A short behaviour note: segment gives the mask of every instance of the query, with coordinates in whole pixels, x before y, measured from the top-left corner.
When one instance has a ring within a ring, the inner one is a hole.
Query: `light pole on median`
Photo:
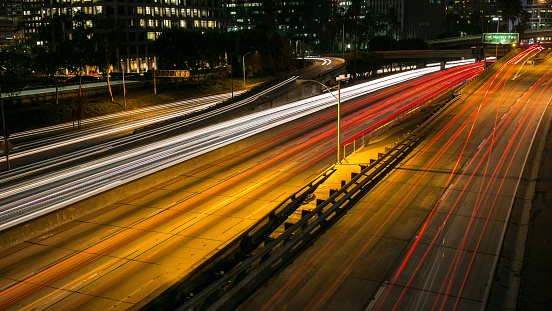
[[[10,170],[9,156],[8,137],[6,129],[6,123],[4,113],[2,98],[1,89],[1,84],[0,87],[0,104],[1,114],[3,126],[3,134],[2,132],[4,139],[4,149],[6,160],[7,170]]]
[[[336,97],[327,86],[320,82],[315,80],[298,78],[296,81],[301,82],[315,82],[321,85],[328,90],[328,91],[333,97],[337,99],[337,152],[337,164],[341,163],[340,152],[340,82],[338,79],[338,96]]]
[[[497,35],[499,31],[499,26],[501,18],[499,17],[495,17],[492,19],[497,21]],[[498,44],[496,44],[495,47],[495,63],[498,59],[497,54],[498,54],[497,52],[498,48]]]
[[[243,72],[243,84],[244,88],[246,87],[245,80],[246,79],[245,72],[245,56],[246,56],[251,53],[257,51],[251,51],[247,53],[242,56]]]

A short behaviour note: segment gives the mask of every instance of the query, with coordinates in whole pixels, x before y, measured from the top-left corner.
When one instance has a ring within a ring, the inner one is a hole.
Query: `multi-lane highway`
[[[184,161],[189,160],[285,123],[298,119],[336,104],[332,94],[325,94],[249,115],[156,141],[145,145],[137,143],[137,136],[127,137],[102,145],[73,154],[40,163],[3,175],[1,180],[4,190],[0,195],[0,228],[4,229],[58,209],[105,191]],[[463,75],[450,80],[439,78],[422,92],[417,92],[415,98],[412,94],[399,96],[395,102],[402,99],[401,105],[382,105],[369,117],[375,120],[387,116],[391,119],[409,109],[413,109],[425,101],[445,92],[462,81]],[[379,79],[371,83],[363,84],[344,89],[341,95],[343,100],[350,100],[372,91],[413,79],[437,70],[436,68],[428,68]],[[177,124],[173,123],[151,131],[164,133],[176,127],[180,128],[189,123],[189,118]],[[461,71],[473,74],[476,69],[469,67]],[[93,154],[101,154],[101,158],[89,158]],[[153,135],[149,131],[138,135]],[[226,106],[214,111],[223,110],[230,109]],[[73,165],[67,165],[68,160]],[[198,118],[205,118],[203,114]]]
[[[336,100],[329,93],[320,96],[192,132],[159,142],[150,149],[145,146],[139,149],[143,154],[137,155],[138,149],[119,154],[110,160],[124,160],[123,164],[89,163],[78,168],[83,172],[95,166],[102,169],[100,176],[115,179],[105,184],[107,188],[126,177],[117,173],[106,173],[105,169],[135,168],[138,162],[130,163],[129,158],[158,161],[163,153],[173,153],[174,148],[195,148],[205,140],[210,140],[209,146],[257,131],[292,120],[301,120],[278,135],[194,170],[184,171],[177,177],[79,219],[3,251],[0,260],[0,308],[19,309],[125,309],[142,305],[191,272],[194,268],[244,230],[277,204],[334,162],[336,128],[334,120]],[[342,133],[344,143],[362,133],[368,133],[450,91],[482,70],[480,63],[436,73],[436,67],[342,89],[342,100],[349,99],[342,107]],[[44,186],[49,196],[36,192],[36,200],[62,202],[69,191],[56,192],[56,187]],[[65,172],[64,180],[58,179],[57,184],[67,188],[68,181],[83,185],[73,168]],[[13,208],[18,209],[18,201],[33,202],[27,195],[14,195]],[[86,182],[83,193],[101,186],[97,180]],[[27,184],[8,188],[15,193],[33,188]],[[53,179],[63,175],[59,173],[47,176]],[[35,182],[46,185],[46,177]],[[380,90],[403,81],[392,89]]]
[[[307,78],[323,75],[339,69],[343,64],[342,59],[330,58],[310,58],[311,66],[252,90],[242,97],[238,97],[243,91],[234,92],[235,99],[231,99],[232,93],[219,94],[137,109],[83,120],[80,122],[66,123],[13,134],[9,137],[15,147],[10,154],[10,166],[14,168],[32,164],[36,167],[44,166],[43,161],[64,155],[68,158],[74,158],[84,154],[90,155],[111,145],[129,144],[133,141],[148,139],[158,139],[178,133],[178,129],[200,126],[241,115],[246,111],[252,109],[259,99],[270,98],[276,94],[284,93],[295,86],[294,82],[298,74]],[[4,156],[0,160],[0,167],[5,165],[6,160]],[[140,129],[140,135],[131,135],[135,129]]]
[[[353,207],[346,216],[323,235],[288,267],[269,282],[242,306],[243,310],[484,310],[486,305],[515,196],[532,143],[544,137],[536,137],[537,130],[552,98],[552,60],[548,59],[539,66],[528,66],[524,63],[542,49],[535,47],[522,52],[507,62],[502,61],[496,64],[501,66],[485,73],[483,82],[463,89],[461,99],[445,111],[446,120],[399,166]]]

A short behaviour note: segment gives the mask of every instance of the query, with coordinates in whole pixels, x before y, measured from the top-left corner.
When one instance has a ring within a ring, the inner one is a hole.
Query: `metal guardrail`
[[[295,212],[308,197],[329,177],[336,171],[333,168],[320,175],[308,184],[282,202],[273,210],[262,218],[254,225],[244,233],[198,267],[192,275],[183,282],[170,288],[163,294],[159,297],[146,305],[142,309],[162,310],[175,304],[178,304],[187,299],[193,297],[193,293],[198,293],[220,278],[225,272],[230,270],[251,256],[250,254],[260,245],[272,242],[268,237],[274,230],[281,226],[288,217]]]
[[[452,42],[465,40],[478,39],[478,38],[481,39],[482,38],[482,34],[478,34],[476,35],[472,35],[456,37],[447,38],[439,39],[427,40],[426,43],[431,45],[431,44],[447,42]]]
[[[214,309],[229,310],[233,309],[254,291],[274,273],[284,265],[314,239],[336,221],[368,191],[372,188],[422,141],[444,117],[442,113],[433,115],[425,122],[393,148],[389,150],[373,163],[362,168],[361,172],[352,178],[350,182],[332,194],[326,201],[318,202],[314,210],[304,216],[295,224],[288,228],[277,238],[265,244],[255,251],[254,255],[247,254],[242,262],[235,268],[229,271],[222,270],[217,274],[218,278],[208,278],[212,283],[195,296],[189,291],[180,292],[190,300],[176,310],[197,310]],[[460,98],[456,97],[445,104],[443,108],[447,108]],[[316,185],[312,184],[307,192],[314,192]],[[268,237],[270,233],[265,233],[260,236]]]
[[[27,91],[39,90],[48,89],[53,89],[55,92],[55,85],[42,85],[44,86],[39,86],[27,87],[7,92],[2,92],[2,97],[7,98],[10,96],[7,94],[15,94]],[[60,82],[58,85],[58,90],[59,88],[61,92],[65,88],[71,86],[79,86],[79,82],[67,83]],[[107,80],[103,79],[100,79],[96,81],[83,81],[82,84],[83,86],[86,85],[98,83],[106,83],[107,85]],[[138,78],[139,77],[125,77],[125,81],[139,81],[144,80],[142,77]],[[122,78],[110,78],[110,82],[122,81]],[[19,96],[18,94],[14,96]]]

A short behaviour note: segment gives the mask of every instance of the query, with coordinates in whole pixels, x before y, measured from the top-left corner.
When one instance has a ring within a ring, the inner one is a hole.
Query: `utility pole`
[[[4,150],[6,158],[7,170],[11,169],[10,168],[9,159],[9,154],[8,156],[9,151],[8,142],[8,137],[6,129],[6,123],[4,113],[3,103],[2,99],[1,84],[0,87],[0,106],[1,114],[3,125],[4,148],[6,150]]]

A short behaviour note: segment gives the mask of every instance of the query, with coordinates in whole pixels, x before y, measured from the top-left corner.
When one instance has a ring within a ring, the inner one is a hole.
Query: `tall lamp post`
[[[255,51],[251,51],[247,53],[242,56],[243,72],[243,84],[244,88],[246,87],[245,80],[246,79],[245,74],[245,57],[249,54],[253,52],[257,52]]]
[[[8,152],[9,154],[8,137],[6,129],[6,123],[5,119],[3,106],[1,88],[1,84],[0,86],[0,104],[1,114],[3,126],[4,147],[5,148],[4,153],[5,151],[6,163],[7,167],[6,168],[8,171],[10,168],[9,157]]]
[[[340,153],[340,82],[338,79],[338,96],[336,97],[327,86],[320,82],[315,80],[298,78],[296,81],[301,82],[315,82],[321,85],[328,90],[328,91],[333,97],[337,99],[338,102],[337,107],[337,162],[335,163],[339,164],[341,162]]]
[[[499,26],[501,18],[499,17],[495,17],[492,19],[497,21],[497,34],[499,31]],[[498,59],[497,54],[498,47],[498,44],[496,44],[495,47],[495,63]]]

